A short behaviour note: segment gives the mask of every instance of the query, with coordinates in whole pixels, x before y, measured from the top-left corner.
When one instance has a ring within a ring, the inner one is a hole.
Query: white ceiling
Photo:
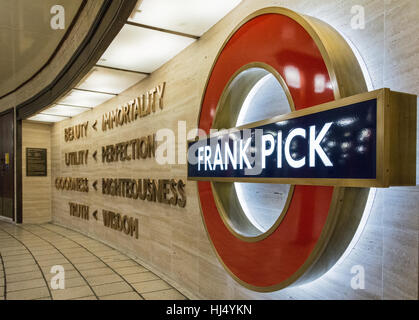
[[[139,11],[134,12],[129,21],[179,32],[197,36],[201,36],[226,15],[230,11],[239,4],[242,0],[143,0],[139,7]]]
[[[126,90],[143,79],[149,74],[155,71],[195,41],[226,15],[230,11],[242,1],[239,0],[140,0],[128,21],[100,59],[97,66],[93,68],[75,88],[80,90],[72,90],[64,97],[42,112],[42,117],[35,116],[28,120],[47,122],[54,122],[66,119],[56,115],[72,117],[103,103]]]

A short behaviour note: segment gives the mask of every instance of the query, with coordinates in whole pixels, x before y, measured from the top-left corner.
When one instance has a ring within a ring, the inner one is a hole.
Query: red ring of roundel
[[[245,242],[234,236],[226,227],[217,209],[211,187],[210,182],[197,182],[203,216],[209,236],[219,256],[227,268],[239,279],[248,285],[264,288],[274,286],[288,279],[303,265],[318,241],[327,218],[332,198],[333,187],[305,186],[296,186],[290,205],[285,217],[277,229],[266,239],[256,242]],[[221,95],[229,80],[240,67],[253,62],[263,62],[276,69],[286,82],[297,110],[334,100],[332,86],[328,85],[323,91],[316,89],[315,80],[323,77],[330,84],[330,77],[324,60],[314,41],[306,30],[294,20],[284,15],[271,13],[258,16],[247,22],[238,29],[222,50],[211,72],[201,108],[199,127],[207,132],[211,129],[217,105]]]

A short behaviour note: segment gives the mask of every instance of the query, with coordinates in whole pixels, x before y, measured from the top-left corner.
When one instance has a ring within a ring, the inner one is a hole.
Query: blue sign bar
[[[377,179],[377,98],[349,105],[263,125],[237,130],[233,130],[208,138],[188,143],[188,178],[192,180],[221,180],[232,177],[236,181],[244,180],[250,182],[255,178],[261,178],[265,180],[286,178],[305,179]]]

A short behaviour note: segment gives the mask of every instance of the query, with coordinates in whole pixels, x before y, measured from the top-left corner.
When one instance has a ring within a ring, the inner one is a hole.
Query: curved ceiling
[[[54,54],[57,48],[65,36],[78,12],[84,2],[83,0],[0,0],[0,87],[0,97],[10,93],[29,80],[37,73],[38,73]],[[51,13],[51,10],[54,5],[60,5],[64,8],[65,16],[65,28],[54,30],[51,26],[51,19],[55,16],[56,12]]]
[[[155,71],[199,38],[229,12],[241,2],[241,0],[175,0],[139,0],[130,17],[94,67],[90,71],[74,88],[70,88],[67,94],[51,105],[46,107],[39,113],[29,118],[28,120],[48,123],[59,122],[77,115],[102,104],[120,94]]]

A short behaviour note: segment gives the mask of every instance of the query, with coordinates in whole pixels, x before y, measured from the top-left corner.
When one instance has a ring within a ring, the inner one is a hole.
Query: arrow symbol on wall
[[[97,191],[97,185],[98,181],[96,180],[93,184],[94,189]]]
[[[98,212],[96,209],[93,213],[93,217],[96,219],[94,220],[98,220],[97,214]]]
[[[93,156],[93,158],[97,161],[96,155],[97,157],[97,151],[95,151],[92,156]]]
[[[97,127],[96,129],[97,124],[97,120],[95,120],[94,124],[92,126],[93,129],[97,131]]]

